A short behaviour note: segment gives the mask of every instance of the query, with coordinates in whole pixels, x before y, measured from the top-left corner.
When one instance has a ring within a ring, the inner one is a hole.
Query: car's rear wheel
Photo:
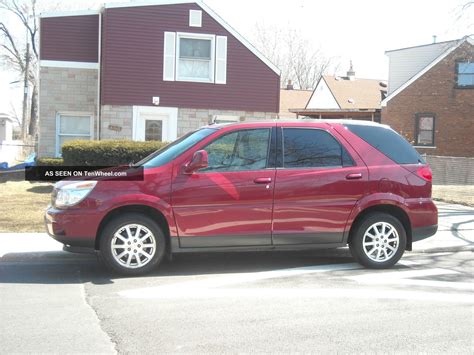
[[[132,213],[117,217],[107,224],[102,233],[100,241],[100,252],[101,258],[107,267],[116,272],[127,275],[138,275],[148,273],[160,263],[165,253],[166,245],[166,241],[163,233],[158,224],[148,217],[140,214]]]
[[[398,219],[391,215],[384,213],[373,213],[368,215],[356,226],[349,244],[351,253],[358,262],[363,265],[370,268],[387,268],[392,266],[398,262],[403,255],[406,245],[406,232],[403,225]]]

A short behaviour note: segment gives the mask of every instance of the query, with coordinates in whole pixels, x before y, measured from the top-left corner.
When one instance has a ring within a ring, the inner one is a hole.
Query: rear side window
[[[399,164],[411,164],[424,163],[423,159],[420,155],[406,140],[393,130],[382,126],[371,126],[352,124],[345,124],[345,127],[388,157],[395,162]]]
[[[283,166],[287,168],[331,167],[340,166],[350,166],[354,165],[352,159],[340,143],[330,134],[324,130],[314,129],[283,128]]]

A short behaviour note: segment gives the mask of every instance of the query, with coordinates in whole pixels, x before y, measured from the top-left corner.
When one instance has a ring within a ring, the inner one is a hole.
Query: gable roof
[[[169,5],[190,3],[194,3],[200,7],[210,16],[255,55],[265,64],[278,75],[280,75],[280,69],[267,58],[255,47],[246,39],[223,19],[213,10],[201,0],[153,0],[151,1],[140,1],[116,3],[108,3],[104,4],[104,8],[112,8],[131,7],[148,6]]]
[[[467,42],[474,46],[474,40],[467,35],[459,40],[453,41],[441,42],[444,44],[448,44],[448,48],[444,51],[432,61],[402,85],[395,90],[382,101],[382,106],[385,106],[387,103],[389,101],[417,80],[432,68],[435,66],[455,50],[463,44]],[[391,52],[390,50],[385,53]],[[405,49],[399,49],[400,51]]]
[[[356,78],[353,80],[343,77],[324,75],[323,78],[341,109],[377,109],[381,107],[382,93],[387,91],[387,87],[386,82],[380,80],[370,79],[364,79]]]
[[[293,117],[296,115],[288,110],[292,109],[301,108],[305,107],[312,94],[312,90],[301,90],[293,89],[295,90],[280,89],[280,100],[279,117]]]

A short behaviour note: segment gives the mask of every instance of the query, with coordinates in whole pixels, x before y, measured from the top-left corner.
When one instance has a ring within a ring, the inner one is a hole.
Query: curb
[[[474,252],[474,244],[472,245],[453,246],[441,247],[427,248],[419,250],[413,250],[410,252],[411,254],[418,253],[422,254],[425,253],[429,253],[450,252],[456,252],[469,251]]]

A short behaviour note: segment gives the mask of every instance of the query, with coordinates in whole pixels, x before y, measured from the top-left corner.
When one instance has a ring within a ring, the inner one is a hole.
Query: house
[[[170,0],[106,4],[98,11],[42,14],[40,18],[40,115],[39,156],[60,156],[62,142],[72,139],[120,139],[172,141],[187,132],[213,121],[239,121],[247,119],[275,119],[279,111],[280,73],[277,68],[245,39],[202,1]]]
[[[371,79],[356,78],[352,62],[346,76],[337,76],[323,75],[316,86],[305,108],[293,109],[290,111],[300,116],[307,116],[315,118],[349,118],[363,120],[368,120],[380,122],[381,106],[381,101],[386,96],[387,85],[384,81]]]
[[[468,36],[457,40],[449,41],[387,51],[386,54],[389,58],[389,84],[387,97],[383,100],[382,121],[388,124],[401,133],[416,147],[419,152],[431,155],[467,157],[474,157],[474,40]]]
[[[10,116],[10,115],[4,113],[0,113],[0,142],[5,141],[11,141],[13,138],[13,120]]]
[[[295,118],[298,116],[294,113],[290,110],[300,107],[305,107],[311,96],[313,90],[305,90],[295,89],[290,79],[287,84],[286,88],[280,90],[280,107],[278,117],[282,119],[289,118]]]

